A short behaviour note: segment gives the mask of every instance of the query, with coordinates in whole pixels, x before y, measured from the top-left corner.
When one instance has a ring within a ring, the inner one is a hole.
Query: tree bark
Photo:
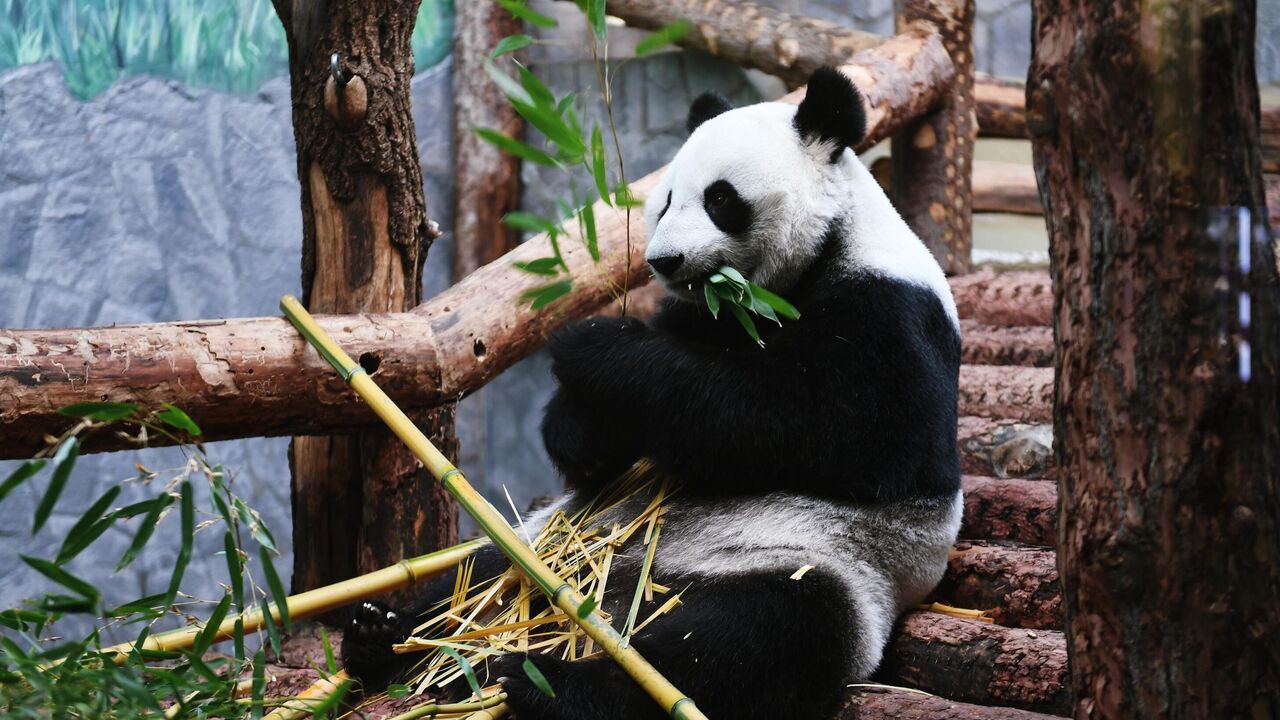
[[[1054,412],[1060,473],[1059,542],[1077,717],[1176,718],[1280,717],[1280,425],[1280,281],[1267,236],[1259,142],[1259,102],[1254,60],[1255,5],[1252,1],[1121,4],[1069,0],[1035,0],[1033,58],[1028,81],[1028,122],[1050,237],[1058,375]],[[1252,295],[1252,316],[1247,328],[1237,313],[1241,294]]]
[[[965,508],[959,537],[972,540],[1008,540],[1028,545],[1053,546],[1056,536],[1057,504],[1057,489],[1054,483],[1036,480],[1002,479],[972,476],[962,478]]]
[[[476,128],[490,128],[511,137],[519,137],[523,129],[522,119],[505,99],[485,70],[485,63],[496,44],[504,37],[522,32],[522,23],[495,2],[463,2],[456,5],[453,61],[454,95],[455,200],[453,277],[456,281],[505,254],[520,243],[520,232],[501,224],[501,219],[507,213],[518,209],[520,194],[520,159],[512,155],[502,153],[481,139],[472,131]],[[498,65],[509,68],[509,62]]]
[[[1050,548],[1009,545],[996,545],[973,541],[959,541],[952,550],[946,573],[932,595],[939,601],[952,606],[982,610],[997,624],[1007,627],[1062,630],[1062,599],[1054,550]]]
[[[815,69],[823,65],[842,65],[859,52],[876,46],[884,40],[882,36],[856,30],[825,21],[792,14],[752,2],[715,0],[610,0],[607,7],[608,13],[635,27],[654,30],[681,20],[688,20],[694,27],[678,42],[682,46],[714,55],[739,65],[758,69],[781,78],[793,87],[804,84]]]
[[[1050,326],[1053,322],[1053,291],[1048,273],[1042,270],[1032,270],[997,273],[986,270],[951,279],[951,285],[960,318],[970,318],[991,326]]]
[[[960,372],[959,410],[961,415],[1009,419],[1025,422],[1048,422],[1051,416],[1054,380],[1052,369],[1003,366],[962,365]]]
[[[1017,709],[960,703],[931,695],[884,687],[874,687],[856,690],[834,720],[1051,720],[1053,716]]]
[[[1067,714],[1070,708],[1067,651],[1062,633],[1050,630],[1016,629],[929,612],[911,612],[901,620],[886,649],[884,659],[874,679],[885,684],[913,687],[960,702],[1013,707],[1059,715]]]
[[[410,84],[415,70],[410,41],[419,3],[345,0],[306,4],[275,0],[288,39],[294,123],[303,213],[302,287],[304,304],[314,313],[405,311],[421,302],[422,266],[434,235],[428,223],[410,105]],[[302,591],[344,579],[450,543],[456,539],[456,508],[436,483],[430,481],[409,452],[387,430],[373,429],[358,436],[296,437],[290,451],[294,538],[293,592]],[[451,448],[451,413],[437,410],[413,418]],[[338,54],[339,73],[330,70],[332,53]]]
[[[1014,365],[1044,367],[1052,366],[1053,356],[1052,328],[1041,326],[1024,326],[994,327],[969,319],[961,319],[962,349],[962,362],[969,364],[1000,365]]]
[[[973,24],[975,9],[974,0],[896,0],[899,32],[911,27],[938,34],[955,66],[956,78],[944,103],[932,113],[919,119],[891,140],[892,177],[911,179],[894,184],[892,195],[895,206],[949,275],[967,273],[971,262],[973,200],[971,191],[976,124],[974,119]]]
[[[974,163],[972,190],[974,211],[1034,215],[1039,215],[1043,212],[1033,169],[1028,165],[1008,162],[988,161],[978,161]]]

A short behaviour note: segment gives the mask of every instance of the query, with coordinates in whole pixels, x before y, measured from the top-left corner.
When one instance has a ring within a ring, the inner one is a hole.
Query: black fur
[[[651,458],[658,468],[688,480],[684,492],[714,495],[739,495],[783,489],[837,499],[880,502],[953,493],[959,488],[959,464],[955,432],[960,340],[938,297],[927,288],[870,274],[843,277],[833,258],[824,258],[786,295],[801,310],[801,319],[777,325],[757,320],[767,347],[760,349],[725,311],[717,322],[703,306],[676,302],[657,316],[651,328],[633,319],[596,318],[566,327],[552,338],[553,371],[562,385],[544,420],[544,440],[555,462],[573,486],[591,493],[611,478],[594,471],[606,457],[611,466],[624,465],[628,453]],[[560,408],[579,408],[580,420],[559,417]],[[827,241],[829,257],[839,249],[838,229]],[[602,417],[611,419],[609,430],[599,430]],[[561,435],[565,427],[577,427],[576,433]]]
[[[835,162],[846,147],[856,147],[866,135],[866,117],[862,97],[850,80],[835,68],[824,66],[815,71],[809,79],[805,96],[792,122],[804,142],[831,142],[835,145],[830,161]]]
[[[697,97],[691,105],[687,118],[686,125],[687,131],[691,133],[708,120],[732,109],[732,105],[723,97],[716,93],[708,92]]]
[[[704,209],[717,228],[730,235],[740,235],[750,228],[754,213],[752,206],[741,196],[730,182],[720,179],[707,186],[704,191]]]

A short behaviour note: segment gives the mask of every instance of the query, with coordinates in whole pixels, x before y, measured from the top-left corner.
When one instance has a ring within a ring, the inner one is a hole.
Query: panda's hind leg
[[[632,641],[637,650],[711,718],[769,718],[826,719],[834,713],[847,675],[849,638],[853,628],[846,592],[832,576],[812,569],[796,581],[782,573],[756,573],[722,577],[703,577],[663,583],[682,588],[682,606],[636,635]],[[573,663],[537,655],[531,658],[555,692],[555,698],[544,695],[522,670],[523,655],[512,655],[496,660],[490,670],[501,678],[513,713],[520,720],[597,720],[602,717],[623,720],[656,720],[668,716],[611,659],[603,656]],[[639,614],[642,619],[666,599],[660,598]]]

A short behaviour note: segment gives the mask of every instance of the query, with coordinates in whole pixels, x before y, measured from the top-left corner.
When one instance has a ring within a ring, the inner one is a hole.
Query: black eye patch
[[[736,235],[744,233],[751,225],[753,212],[751,205],[742,198],[728,181],[718,180],[707,186],[704,192],[704,208],[716,227],[727,234]]]
[[[657,217],[657,221],[661,220],[669,209],[672,201],[672,191],[669,191],[667,196],[666,203],[661,211]]]

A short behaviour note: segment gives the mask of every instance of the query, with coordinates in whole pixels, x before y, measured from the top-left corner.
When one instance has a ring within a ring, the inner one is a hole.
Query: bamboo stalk
[[[285,600],[291,618],[300,619],[331,611],[368,597],[403,588],[418,581],[443,573],[487,543],[488,539],[477,539],[425,555],[404,560],[396,564],[365,575],[291,596]],[[149,636],[140,647],[130,641],[105,648],[102,652],[115,654],[113,660],[118,664],[123,662],[135,649],[173,651],[190,648],[205,628],[192,626]],[[243,623],[243,632],[250,633],[261,628],[267,616],[261,608],[225,619],[219,626],[214,643],[233,638],[237,621]],[[278,609],[270,608],[272,619],[279,621]]]
[[[692,700],[677,689],[659,673],[607,623],[596,609],[580,618],[579,612],[585,600],[571,585],[560,578],[519,538],[505,520],[470,484],[466,479],[378,386],[319,326],[295,297],[288,295],[281,300],[281,309],[297,329],[408,447],[423,464],[472,516],[480,527],[526,576],[533,582],[603,650],[619,664],[670,716],[679,720],[705,719]]]
[[[473,717],[486,711],[491,712],[496,708],[504,705],[507,695],[503,691],[476,701],[451,704],[445,704],[429,703],[412,709],[404,713],[389,718],[389,720],[413,720],[445,714],[457,714],[472,711],[467,717]]]
[[[340,671],[332,675],[321,678],[297,696],[287,701],[280,707],[265,716],[262,720],[296,720],[313,715],[313,710],[340,689],[343,684],[351,680],[345,671]]]

